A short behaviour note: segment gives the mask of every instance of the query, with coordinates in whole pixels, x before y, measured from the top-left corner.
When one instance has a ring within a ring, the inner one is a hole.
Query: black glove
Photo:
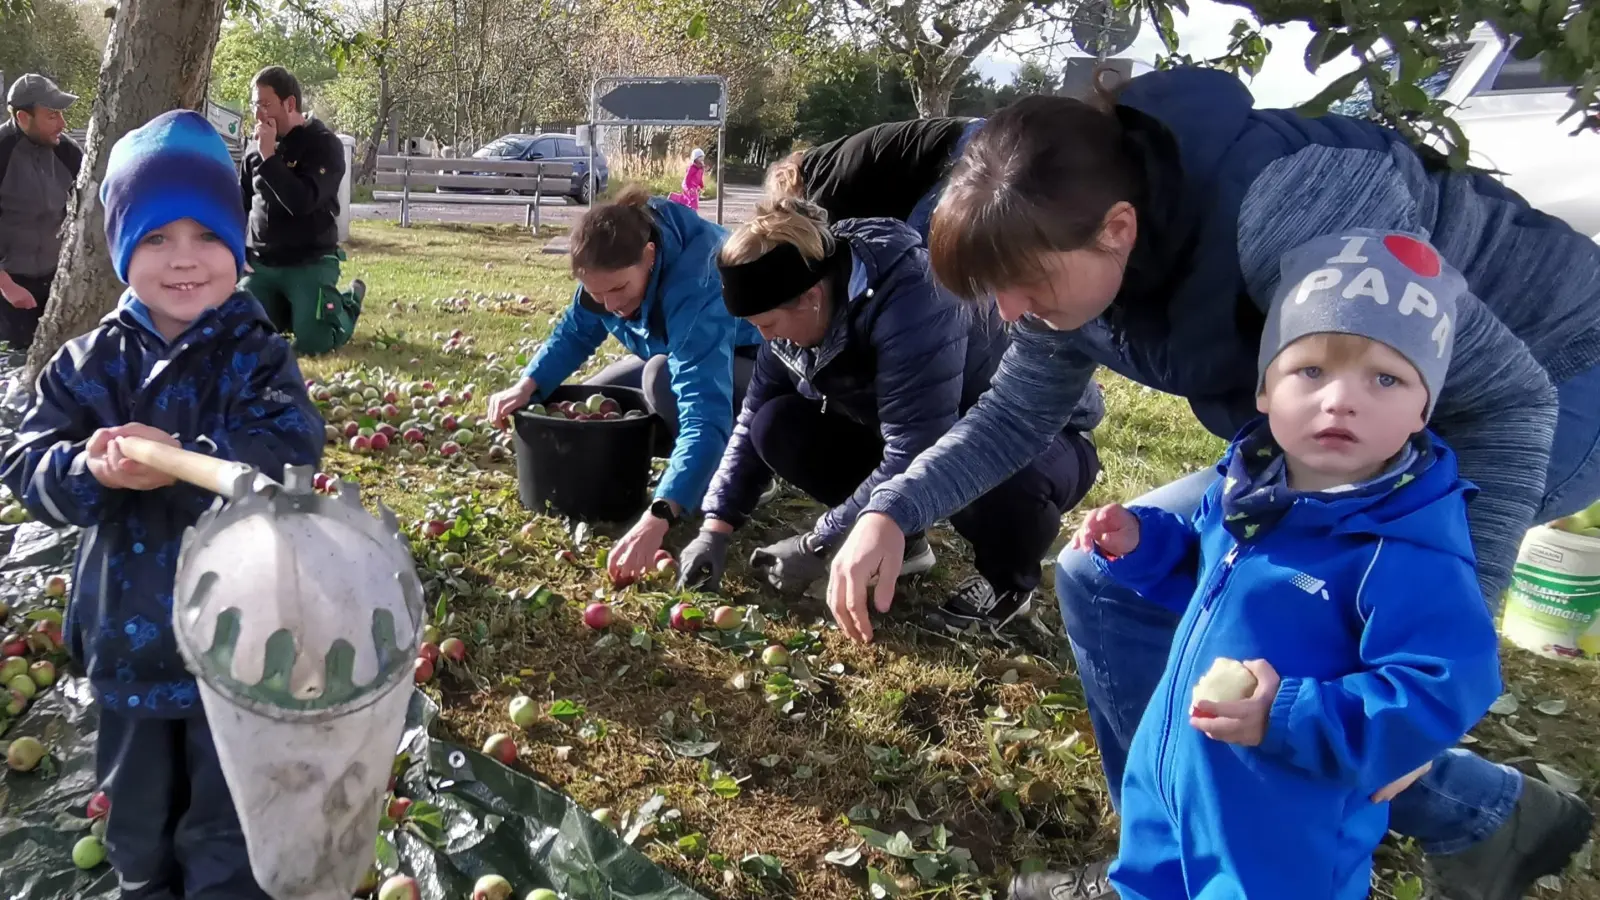
[[[815,581],[827,577],[828,569],[824,549],[817,547],[813,537],[806,532],[754,551],[750,560],[750,567],[762,572],[773,586],[781,591],[801,592]]]
[[[726,560],[731,534],[703,530],[681,551],[679,559],[680,575],[678,588],[709,592],[717,592],[720,588],[720,581],[726,569]]]

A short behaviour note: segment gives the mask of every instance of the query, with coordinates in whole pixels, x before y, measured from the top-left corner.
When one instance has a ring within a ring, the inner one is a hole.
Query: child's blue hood
[[[1473,562],[1465,506],[1477,488],[1460,477],[1455,453],[1429,430],[1411,438],[1416,454],[1404,471],[1367,486],[1341,492],[1313,493],[1289,493],[1276,504],[1262,501],[1261,492],[1273,489],[1256,478],[1264,466],[1249,457],[1264,461],[1282,453],[1272,440],[1265,417],[1246,425],[1217,466],[1224,479],[1223,508],[1231,530],[1258,509],[1268,509],[1264,528],[1286,527],[1311,534],[1368,534],[1446,552]],[[1272,524],[1274,514],[1282,516],[1282,525]]]

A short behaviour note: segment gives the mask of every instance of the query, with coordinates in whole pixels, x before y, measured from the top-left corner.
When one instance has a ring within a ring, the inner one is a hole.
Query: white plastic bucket
[[[1522,544],[1506,599],[1501,631],[1506,638],[1518,646],[1544,656],[1565,659],[1600,659],[1600,538],[1584,536],[1546,526],[1537,526],[1529,531]]]

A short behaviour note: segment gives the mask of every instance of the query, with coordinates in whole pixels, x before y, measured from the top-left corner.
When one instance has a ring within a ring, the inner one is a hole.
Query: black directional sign
[[[617,82],[606,86],[597,99],[599,108],[618,120],[638,123],[685,124],[720,124],[724,118],[723,102],[724,87],[719,80],[679,79],[642,79]]]

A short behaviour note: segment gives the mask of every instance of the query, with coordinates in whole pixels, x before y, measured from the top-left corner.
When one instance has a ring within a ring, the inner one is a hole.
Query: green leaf
[[[1332,104],[1347,97],[1365,77],[1365,71],[1358,68],[1331,83],[1310,100],[1296,108],[1301,115],[1312,117],[1324,115]]]
[[[552,718],[568,724],[583,715],[586,711],[583,706],[567,699],[560,699],[553,702],[547,710],[548,715]]]
[[[1395,900],[1420,900],[1423,896],[1423,883],[1419,877],[1415,875],[1408,874],[1397,878],[1394,888],[1394,894]]]
[[[1398,82],[1388,86],[1388,91],[1391,97],[1404,108],[1419,112],[1424,111],[1428,108],[1429,100],[1425,93],[1417,84]]]
[[[435,606],[433,617],[435,625],[442,625],[448,612],[445,595],[441,594]]]
[[[869,866],[867,870],[869,894],[876,900],[882,900],[899,896],[899,887],[893,878],[880,869]]]
[[[398,855],[393,845],[385,835],[379,834],[376,839],[376,861],[381,872],[392,872],[398,869],[399,865]]]
[[[683,855],[696,858],[704,854],[707,842],[705,837],[700,831],[679,837],[675,843],[677,850]]]
[[[1353,43],[1353,38],[1347,31],[1317,31],[1308,45],[1305,56],[1305,64],[1308,71],[1314,73],[1323,65],[1335,58],[1349,51]]]
[[[742,789],[737,780],[730,774],[723,772],[712,777],[709,784],[711,791],[724,799],[733,799],[740,795]]]
[[[1579,57],[1587,57],[1591,51],[1591,42],[1590,27],[1593,21],[1593,9],[1584,9],[1571,17],[1564,29],[1565,42]]]
[[[758,853],[753,853],[745,856],[740,860],[740,868],[747,874],[758,879],[776,881],[783,877],[782,862],[776,857],[770,854]]]
[[[707,30],[705,12],[695,12],[691,17],[686,29],[686,34],[689,39],[697,41],[704,38]]]
[[[1159,9],[1157,25],[1159,35],[1168,54],[1176,54],[1179,47],[1179,40],[1174,21],[1172,11],[1168,5],[1162,4]]]
[[[934,857],[928,856],[920,856],[912,861],[912,867],[924,881],[933,881],[939,878],[942,867]]]
[[[635,626],[634,631],[629,641],[630,646],[649,652],[653,649],[653,638],[643,626]]]
[[[913,859],[919,856],[909,836],[903,831],[898,831],[893,837],[889,838],[884,848],[885,852],[901,858]]]

